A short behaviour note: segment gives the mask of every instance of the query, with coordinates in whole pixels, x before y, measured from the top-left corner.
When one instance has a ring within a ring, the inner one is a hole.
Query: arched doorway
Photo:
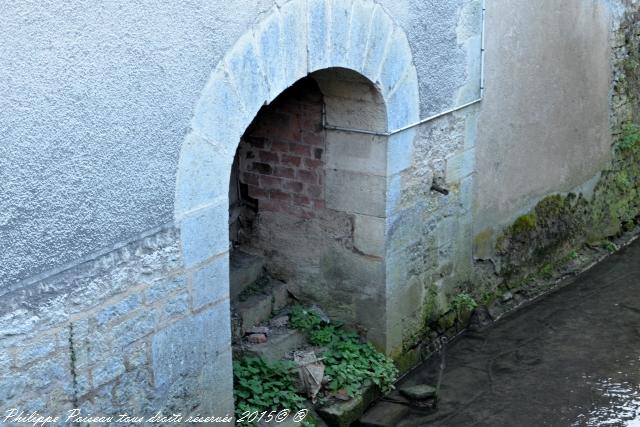
[[[184,375],[192,379],[190,392],[200,396],[203,411],[227,412],[233,407],[232,386],[229,266],[229,179],[239,141],[263,105],[270,103],[289,86],[308,75],[320,70],[314,77],[325,98],[328,123],[353,128],[373,127],[376,132],[400,128],[419,120],[417,77],[406,36],[380,6],[368,1],[293,0],[275,9],[255,28],[240,39],[213,72],[200,97],[189,132],[181,149],[176,186],[175,221],[179,230],[185,268],[189,271],[193,316],[207,320],[197,333],[201,344],[190,351],[177,354],[170,367],[154,365],[154,372],[170,372],[168,382]],[[388,332],[400,324],[395,311],[386,309],[397,304],[395,281],[384,262],[390,221],[400,201],[398,196],[401,173],[411,162],[414,130],[409,130],[386,138],[383,162],[374,173],[360,169],[366,162],[349,162],[346,154],[336,159],[336,173],[325,178],[325,185],[341,191],[325,191],[325,203],[337,212],[362,215],[361,224],[377,232],[366,232],[363,237],[378,235],[378,244],[360,243],[377,249],[377,253],[350,252],[365,260],[370,257],[380,265],[374,277],[382,278],[375,296],[377,307],[367,313],[378,326],[375,340],[386,352],[392,352],[400,345],[398,336]],[[351,79],[350,88],[359,80],[376,89],[385,120],[383,125],[365,115],[343,109],[348,99],[337,100],[344,91],[335,85]],[[344,253],[328,251],[324,263],[329,266],[323,274],[339,283],[347,283],[357,261],[343,267]],[[362,186],[357,179],[350,181],[354,191],[343,188],[344,176],[358,174],[371,177],[380,184]],[[351,148],[359,145],[355,137],[336,146]],[[360,211],[352,205],[364,196],[363,206],[376,211]],[[383,194],[379,203],[372,199],[365,189],[377,188],[374,194]],[[332,138],[346,138],[350,132],[335,131]],[[341,80],[334,75],[337,69],[343,69]],[[335,103],[330,99],[335,92]]]
[[[383,134],[386,129],[386,109],[378,90],[358,73],[339,67],[315,72],[297,82],[260,110],[240,141],[231,173],[230,188],[231,300],[256,279],[262,265],[268,277],[280,280],[300,299],[319,304],[333,317],[365,330],[368,338],[385,349],[385,294],[384,249],[387,137]],[[269,306],[268,295],[240,305],[239,320],[245,330],[257,321],[255,308]],[[368,134],[325,129],[324,122],[348,124],[372,132]],[[279,301],[272,309],[281,308]]]

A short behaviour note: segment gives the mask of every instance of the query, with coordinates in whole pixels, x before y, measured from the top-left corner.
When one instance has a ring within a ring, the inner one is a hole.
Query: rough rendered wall
[[[225,411],[231,406],[230,330],[217,326],[229,324],[228,290],[216,284],[228,282],[227,254],[198,259],[200,247],[179,248],[180,235],[196,233],[204,239],[227,227],[225,211],[204,229],[174,228],[174,198],[180,146],[198,146],[183,161],[191,166],[207,164],[212,175],[220,172],[220,183],[229,177],[210,145],[188,136],[195,105],[211,72],[242,35],[266,17],[275,3],[283,10],[285,1],[259,0],[254,2],[189,0],[181,3],[112,1],[100,3],[79,1],[7,2],[0,5],[0,27],[4,33],[0,57],[0,263],[0,401],[31,409],[58,410],[78,405],[91,412],[185,408],[206,402],[195,409]],[[478,58],[478,0],[433,1],[385,0],[379,2],[403,30],[388,35],[389,43],[403,42],[402,32],[406,32],[412,52],[402,51],[399,59],[416,58],[417,77],[395,66],[407,65],[389,55],[382,80],[407,89],[418,78],[423,114],[439,111],[477,96]],[[414,223],[401,219],[424,211],[419,197],[404,199],[388,223],[381,219],[388,212],[364,212],[353,228],[362,230],[357,247],[367,254],[383,255],[387,228],[410,234]],[[390,181],[378,180],[395,203],[417,184],[401,169],[413,162],[403,158]],[[402,124],[416,113],[414,105],[404,106],[400,100],[415,95],[400,89],[390,120]],[[412,146],[412,137],[396,138],[387,155],[397,159]],[[423,274],[418,263],[396,274],[395,286],[404,286],[412,276]],[[383,323],[364,292],[357,309]],[[338,206],[353,204],[368,208],[366,197],[332,201]],[[430,184],[415,161],[411,167],[419,186]],[[394,259],[402,259],[417,246],[398,244]],[[434,167],[442,171],[447,151],[440,145]],[[228,244],[214,240],[225,233],[213,237],[202,245],[206,249]],[[255,74],[237,73],[241,82],[250,83]],[[457,209],[456,202],[438,211],[444,216]],[[380,266],[377,260],[362,267],[367,272]],[[328,31],[321,19],[315,33]],[[243,115],[234,110],[225,112],[235,118]],[[244,94],[252,92],[248,85],[238,90]],[[352,176],[361,172],[341,166]],[[383,42],[374,51],[384,54]],[[412,310],[421,302],[412,298]],[[371,38],[383,38],[383,30]],[[362,288],[355,282],[353,294]]]
[[[476,199],[474,217],[474,234],[486,233],[477,247],[475,256],[486,257],[495,240],[487,237],[487,229],[497,228],[511,221],[549,193],[572,191],[598,174],[610,159],[609,97],[610,83],[609,37],[610,15],[605,2],[576,0],[563,1],[549,0],[534,2],[523,0],[487,0],[486,90],[479,121],[477,155]]]
[[[0,57],[0,179],[3,188],[0,200],[0,239],[6,249],[0,252],[0,286],[13,285],[39,274],[45,275],[133,239],[154,228],[172,221],[175,175],[180,145],[188,128],[198,96],[212,69],[246,29],[261,20],[273,5],[273,0],[239,1],[213,1],[191,0],[179,4],[119,1],[88,5],[79,0],[72,2],[8,2],[0,5],[0,26],[3,30],[3,47]],[[456,43],[455,25],[463,5],[474,1],[431,2],[386,0],[380,2],[406,31],[414,51],[425,111],[435,111],[455,103],[457,88],[468,83],[464,71],[467,52]]]

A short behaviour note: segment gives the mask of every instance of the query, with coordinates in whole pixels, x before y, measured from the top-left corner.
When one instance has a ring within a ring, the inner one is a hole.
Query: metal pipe
[[[427,117],[416,122],[392,131],[382,132],[371,131],[363,129],[345,127],[330,125],[326,123],[326,113],[324,104],[323,103],[322,118],[323,129],[348,132],[380,136],[384,136],[388,137],[442,117],[466,108],[482,101],[484,97],[485,51],[485,33],[486,11],[486,0],[482,0],[481,23],[481,49],[480,53],[481,57],[480,62],[480,97],[474,100],[434,115]]]

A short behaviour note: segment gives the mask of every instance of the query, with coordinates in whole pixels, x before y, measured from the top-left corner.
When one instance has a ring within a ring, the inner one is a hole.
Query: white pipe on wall
[[[365,134],[380,136],[391,136],[431,121],[481,102],[484,96],[485,48],[486,0],[482,0],[481,23],[481,29],[480,74],[480,94],[479,98],[461,105],[434,115],[427,117],[416,122],[392,131],[382,132],[369,131],[362,129],[334,126],[326,123],[326,114],[323,106],[322,122],[324,129],[331,130],[350,132]]]

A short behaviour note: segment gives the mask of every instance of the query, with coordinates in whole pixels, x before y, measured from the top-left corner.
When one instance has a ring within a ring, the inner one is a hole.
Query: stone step
[[[257,344],[246,344],[245,351],[248,355],[259,356],[265,359],[274,360],[279,360],[283,359],[293,351],[306,346],[307,342],[305,337],[300,331],[289,329],[268,334],[267,343]]]
[[[399,421],[403,419],[409,413],[410,409],[407,405],[383,401],[378,403],[366,412],[359,421],[358,426],[361,427],[394,427],[398,425]]]
[[[271,294],[264,294],[261,293],[249,296],[245,300],[236,302],[234,305],[234,309],[238,314],[240,322],[240,328],[243,335],[250,329],[255,326],[266,321],[271,317],[273,310],[273,298]]]
[[[344,402],[336,402],[326,406],[321,407],[317,411],[320,416],[328,425],[338,427],[349,427],[361,417],[366,410],[374,401],[380,397],[380,392],[379,388],[372,384],[364,385],[361,395]]]
[[[259,281],[264,281],[258,289],[253,294],[253,288],[250,295],[243,294],[241,300],[236,300],[232,302],[233,310],[237,315],[239,324],[237,328],[242,335],[255,326],[268,321],[272,315],[278,312],[287,306],[291,301],[290,292],[286,283],[273,279],[262,277]]]
[[[232,300],[238,297],[238,295],[262,276],[264,272],[264,258],[244,252],[236,249],[231,252],[230,259],[230,296]]]

